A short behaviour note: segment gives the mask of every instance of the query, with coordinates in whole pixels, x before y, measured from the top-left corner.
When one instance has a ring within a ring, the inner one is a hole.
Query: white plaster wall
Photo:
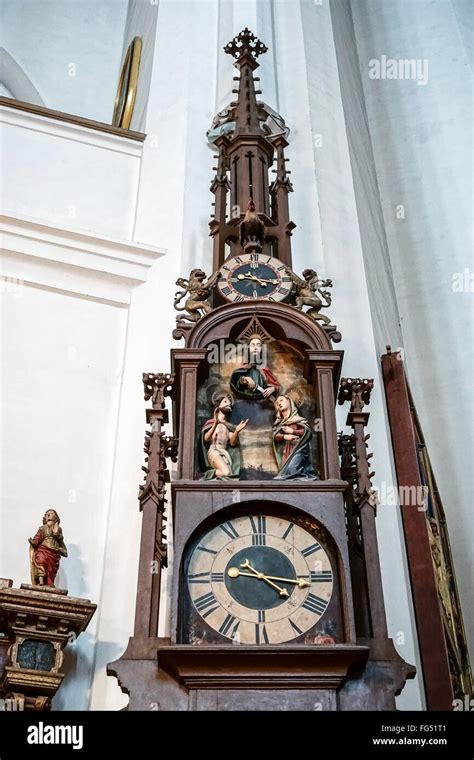
[[[63,561],[57,583],[76,595],[91,599],[100,606],[109,521],[121,393],[126,360],[131,373],[133,354],[127,355],[127,331],[132,290],[144,282],[154,261],[165,251],[133,241],[133,234],[142,143],[4,108],[2,142],[1,199],[4,216],[0,217],[0,318],[2,329],[2,361],[0,366],[2,502],[0,513],[0,574],[13,579],[15,587],[29,580],[27,539],[37,528],[47,506],[54,506],[61,516],[69,557]],[[99,617],[97,613],[87,631],[68,649],[65,662],[66,680],[54,703],[55,709],[89,709],[92,674],[108,641],[98,641]],[[127,572],[134,578],[139,541],[139,516],[135,499],[126,520],[126,534],[133,557]],[[131,414],[140,426],[142,413],[141,365],[134,375]],[[112,607],[113,625],[132,620],[133,591],[122,617],[119,605]],[[122,640],[115,634],[107,651],[112,659],[123,651]],[[138,472],[124,464],[130,489],[136,492]],[[123,543],[123,525],[114,550]],[[141,459],[141,445],[132,448]],[[63,218],[66,207],[73,212]]]
[[[126,0],[22,0],[2,0],[0,6],[1,22],[0,43],[22,67],[39,92],[46,107],[102,121],[111,124],[115,96],[119,77],[123,38],[128,4]]]
[[[172,306],[176,278],[199,264],[210,272],[211,246],[208,230],[211,197],[207,190],[212,177],[212,154],[205,137],[215,106],[215,51],[217,26],[217,2],[211,0],[197,4],[191,1],[160,0],[153,68],[145,130],[148,136],[144,146],[135,228],[135,237],[146,244],[166,246],[167,256],[156,263],[147,284],[133,292],[127,343],[127,362],[124,374],[105,564],[101,597],[99,639],[106,643],[99,648],[91,702],[92,709],[119,709],[128,703],[128,698],[121,694],[115,679],[106,676],[106,664],[116,658],[124,651],[133,630],[138,563],[139,535],[134,532],[141,527],[137,496],[142,477],[145,406],[141,376],[143,371],[170,371],[170,347],[175,344],[171,337],[176,320]],[[127,543],[125,561],[117,556],[116,548],[123,534],[123,526],[132,524],[135,538]],[[167,615],[169,596],[164,593],[159,635],[165,635],[169,631]],[[164,589],[171,575],[170,570],[164,573]],[[168,512],[168,537],[173,532]],[[172,540],[168,549],[172,558]],[[117,588],[122,590],[117,600]]]
[[[464,618],[472,654],[474,642],[474,616],[472,610],[472,549],[474,538],[472,517],[473,471],[473,401],[472,397],[473,291],[453,292],[453,274],[473,271],[472,244],[472,76],[468,42],[473,4],[440,0],[399,0],[395,3],[381,3],[370,0],[357,0],[352,6],[362,80],[403,337],[409,379],[446,514]],[[369,61],[384,56],[396,59],[426,59],[429,77],[425,86],[411,80],[378,80],[368,78]],[[397,218],[396,209],[401,204],[404,208],[404,218]]]
[[[125,309],[24,285],[3,289],[0,314],[2,326],[1,421],[1,459],[0,560],[2,575],[14,579],[14,585],[29,581],[28,537],[34,534],[47,507],[52,506],[59,512],[69,555],[61,564],[57,585],[70,589],[68,594],[98,601],[106,537],[107,511],[117,414],[127,313]],[[87,709],[98,618],[94,618],[89,628],[69,650],[67,658],[68,677],[55,702],[55,708]]]
[[[0,136],[2,157],[0,206],[3,213],[32,217],[62,226],[68,226],[125,239],[132,239],[142,144],[126,138],[102,133],[83,127],[4,107],[0,108]]]
[[[136,98],[130,129],[144,131],[146,113],[149,96],[156,36],[156,26],[158,11],[158,0],[151,2],[147,0],[129,0],[123,44],[122,61],[124,60],[128,46],[136,35],[142,39],[142,46]]]

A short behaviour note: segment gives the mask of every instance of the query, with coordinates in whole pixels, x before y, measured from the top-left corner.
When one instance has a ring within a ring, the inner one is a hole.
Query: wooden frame
[[[400,508],[405,536],[407,555],[422,666],[427,708],[431,710],[453,710],[453,693],[445,639],[442,622],[425,512],[414,505],[401,504]],[[423,487],[418,463],[415,434],[408,386],[400,353],[382,355],[382,368],[398,483],[398,487]]]

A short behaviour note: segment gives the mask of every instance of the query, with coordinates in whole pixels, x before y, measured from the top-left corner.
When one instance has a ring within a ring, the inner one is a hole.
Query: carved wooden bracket
[[[10,701],[11,709],[41,711],[50,709],[51,700],[59,688],[65,676],[61,669],[63,662],[63,651],[68,643],[73,643],[86,628],[96,609],[96,605],[85,599],[69,597],[66,590],[52,587],[22,584],[20,588],[14,588],[10,585],[4,587],[0,582],[0,617],[2,621],[2,630],[10,644],[4,668],[0,667],[0,696]]]
[[[153,408],[157,409],[164,408],[165,397],[172,397],[173,393],[173,386],[175,378],[173,374],[169,373],[143,373],[144,397],[146,401],[152,399]]]
[[[365,405],[369,405],[371,392],[374,386],[374,379],[346,378],[341,378],[340,387],[338,398],[338,403],[341,405],[350,400],[351,407],[349,411],[354,412],[362,411]]]

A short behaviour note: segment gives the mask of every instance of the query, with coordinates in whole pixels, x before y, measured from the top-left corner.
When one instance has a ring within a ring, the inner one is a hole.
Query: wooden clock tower
[[[107,668],[130,697],[130,710],[380,710],[395,709],[395,697],[415,671],[399,657],[387,633],[375,527],[376,503],[372,492],[365,431],[372,380],[340,378],[343,352],[332,348],[342,337],[321,310],[331,303],[330,283],[308,268],[300,277],[293,273],[288,195],[292,191],[284,155],[287,139],[266,129],[264,104],[258,101],[254,72],[266,47],[246,28],[224,50],[236,59],[237,100],[229,107],[229,130],[217,138],[217,168],[211,189],[215,197],[215,214],[210,224],[213,241],[213,274],[208,278],[199,268],[179,280],[175,304],[179,313],[174,337],[184,339],[184,346],[171,351],[171,374],[144,374],[145,398],[152,402],[147,417],[145,482],[139,496],[143,520],[134,633],[123,656]],[[158,638],[162,566],[166,566],[165,505],[170,491],[172,504],[173,560],[170,638]],[[352,432],[337,435],[335,400],[351,404],[347,422]],[[166,399],[171,399],[174,437],[164,434],[168,418]],[[176,475],[171,484],[166,458],[176,463]],[[269,184],[270,166],[275,165],[275,179]]]

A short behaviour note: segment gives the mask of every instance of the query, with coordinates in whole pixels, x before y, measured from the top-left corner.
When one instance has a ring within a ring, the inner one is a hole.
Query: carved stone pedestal
[[[88,600],[67,596],[67,590],[22,584],[20,588],[12,588],[12,581],[1,580],[0,587],[0,630],[3,634],[1,641],[10,643],[5,662],[0,661],[0,695],[11,709],[30,710],[47,710],[64,677],[61,668],[63,661],[63,651],[66,645],[73,642],[88,625],[97,607]]]

